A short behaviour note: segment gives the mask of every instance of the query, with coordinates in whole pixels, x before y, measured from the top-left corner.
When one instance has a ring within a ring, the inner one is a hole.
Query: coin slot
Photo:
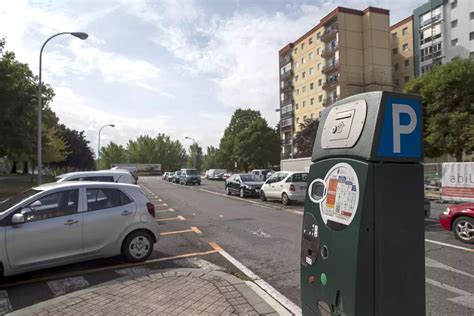
[[[321,249],[321,255],[323,259],[327,259],[328,257],[328,249],[326,245],[324,245]]]

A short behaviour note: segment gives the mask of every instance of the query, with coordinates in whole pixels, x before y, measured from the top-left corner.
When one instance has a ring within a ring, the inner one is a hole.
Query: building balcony
[[[282,119],[287,118],[289,118],[293,116],[293,111],[291,110],[292,111],[288,111],[284,113],[281,113],[281,117]]]
[[[281,106],[283,106],[287,105],[292,104],[293,99],[291,98],[293,97],[286,97],[288,98],[283,98],[285,99],[281,100]]]
[[[328,106],[332,105],[334,103],[338,100],[338,96],[334,96],[336,97],[330,97],[323,99],[323,106],[327,107]]]
[[[439,38],[441,42],[442,33],[438,33],[438,34],[431,36],[428,37],[420,40],[420,46],[424,46],[422,45],[429,43],[431,46],[431,43]]]
[[[292,139],[290,138],[288,139],[282,139],[282,145],[291,145],[292,143]]]
[[[280,57],[279,61],[280,67],[281,67],[287,64],[292,62],[292,58],[290,53],[289,55],[283,56]]]
[[[333,46],[328,46],[323,49],[321,53],[321,57],[325,58],[332,57],[334,55],[338,48],[338,46],[337,44]]]
[[[293,119],[291,116],[290,118],[282,119],[281,122],[281,126],[280,124],[281,131],[287,131],[292,130],[293,123]]]
[[[330,78],[323,83],[322,88],[326,90],[327,89],[331,88],[337,85],[338,83],[338,79],[337,77],[335,78]]]
[[[281,88],[281,91],[285,92],[289,92],[288,93],[292,91],[294,86],[293,85],[291,80],[288,80],[287,82],[286,80]]]
[[[280,77],[283,81],[284,80],[291,78],[293,76],[293,72],[294,71],[291,70],[287,71],[281,74]]]
[[[337,60],[333,61],[335,62],[326,63],[328,64],[324,65],[321,71],[322,73],[327,74],[332,72],[338,70],[339,66],[339,61]]]
[[[324,42],[327,42],[335,38],[338,31],[336,22],[332,25],[324,31],[325,32],[321,35],[320,40]]]
[[[422,28],[441,19],[441,14],[437,14],[439,15],[434,16],[427,20],[423,22],[420,22],[420,28]]]

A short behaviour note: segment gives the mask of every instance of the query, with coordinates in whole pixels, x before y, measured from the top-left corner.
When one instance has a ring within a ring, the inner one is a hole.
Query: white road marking
[[[0,314],[3,315],[8,313],[12,311],[12,308],[11,303],[8,296],[8,292],[5,290],[0,290]]]
[[[135,267],[125,268],[117,270],[115,270],[116,273],[122,276],[136,274],[143,273],[151,271],[152,270],[148,268],[143,266],[138,266],[140,267]]]
[[[450,298],[447,300],[467,307],[474,309],[474,295],[471,293],[437,281],[432,279],[426,278],[426,283],[430,284],[437,287],[448,291],[459,295],[458,297]]]
[[[82,289],[89,286],[90,284],[86,281],[84,277],[80,276],[78,277],[74,277],[57,280],[51,281],[47,283],[50,289],[55,296],[58,296]]]
[[[252,200],[244,199],[232,196],[228,196],[227,194],[220,193],[204,189],[197,189],[200,191],[206,192],[212,194],[224,197],[246,202],[255,204],[260,206],[263,207],[271,209],[276,208],[280,209],[288,213],[300,215],[303,215],[304,212],[302,211],[295,210],[277,206],[264,204],[260,202],[257,202]]]
[[[425,257],[425,266],[429,267],[442,269],[460,274],[467,276],[471,278],[474,278],[474,275],[470,274],[466,272],[447,265],[432,259]]]
[[[464,250],[470,252],[474,252],[474,249],[469,248],[460,246],[458,246],[446,243],[441,242],[428,239],[425,239],[426,242],[428,242],[445,246],[457,249]]]
[[[224,250],[217,251],[235,266],[243,273],[246,275],[262,289],[292,313],[295,315],[302,315],[301,308],[295,304],[265,281],[228,253]]]
[[[272,236],[270,234],[266,233],[260,228],[256,231],[252,231],[251,233],[259,237],[266,238],[272,238]]]

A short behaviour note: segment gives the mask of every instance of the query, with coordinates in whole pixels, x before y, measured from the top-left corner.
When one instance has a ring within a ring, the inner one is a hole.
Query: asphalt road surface
[[[142,177],[141,183],[183,215],[191,226],[197,226],[205,233],[200,237],[204,242],[216,241],[221,247],[296,304],[300,305],[299,276],[299,265],[301,229],[303,205],[299,204],[284,207],[280,202],[262,202],[256,198],[242,199],[234,195],[229,197],[225,195],[224,182],[203,180],[201,186],[185,186],[172,184],[157,178],[148,178]],[[465,244],[455,240],[452,233],[442,230],[436,219],[448,205],[432,203],[431,217],[425,221],[426,293],[427,315],[474,315],[474,246]]]

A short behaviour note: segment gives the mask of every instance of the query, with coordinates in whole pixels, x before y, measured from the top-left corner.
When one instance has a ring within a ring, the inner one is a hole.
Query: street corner
[[[132,313],[145,314],[196,314],[200,313],[219,314],[275,315],[288,313],[280,306],[247,282],[224,272],[203,269],[181,268],[156,271],[141,270],[106,283],[58,297],[14,312],[9,315],[73,314],[80,315],[95,313],[113,314],[128,314]]]

